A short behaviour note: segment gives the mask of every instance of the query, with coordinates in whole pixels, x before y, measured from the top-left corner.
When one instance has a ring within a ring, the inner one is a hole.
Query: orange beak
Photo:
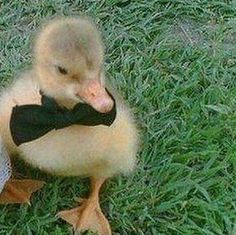
[[[77,94],[78,96],[82,98],[84,102],[88,103],[90,105],[96,110],[99,112],[103,113],[107,113],[108,112],[113,108],[114,102],[105,89],[105,87],[103,87],[99,81],[95,80],[89,80],[91,81],[86,81],[82,86],[80,90]]]

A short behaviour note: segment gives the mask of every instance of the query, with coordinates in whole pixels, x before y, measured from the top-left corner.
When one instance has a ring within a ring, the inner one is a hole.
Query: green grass
[[[18,72],[29,67],[32,59],[31,51],[33,35],[39,25],[55,15],[77,15],[82,12],[92,16],[101,27],[106,45],[106,67],[107,77],[115,83],[121,93],[133,108],[142,131],[142,144],[138,157],[138,165],[136,171],[128,177],[117,177],[107,182],[101,195],[103,208],[111,224],[114,234],[127,235],[168,235],[172,234],[197,235],[236,235],[236,229],[236,61],[236,1],[202,0],[177,0],[121,1],[117,0],[87,1],[71,0],[43,1],[10,1],[0,0],[0,72],[1,86],[6,86]],[[49,176],[25,166],[22,162],[17,162],[16,167],[20,173],[27,176],[46,180],[47,184],[42,191],[36,194],[32,202],[32,206],[1,206],[0,221],[0,234],[23,235],[72,234],[71,227],[54,217],[57,211],[74,206],[74,197],[79,196],[86,196],[89,188],[87,180],[66,179]]]

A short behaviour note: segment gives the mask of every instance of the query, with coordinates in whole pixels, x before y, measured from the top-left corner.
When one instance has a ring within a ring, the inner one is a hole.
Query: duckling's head
[[[65,19],[59,19],[51,21],[40,32],[36,41],[34,53],[35,59],[35,68],[39,81],[41,90],[47,95],[59,100],[67,100],[75,103],[82,102],[88,103],[95,109],[100,112],[107,112],[112,109],[114,102],[105,90],[105,80],[103,70],[103,47],[100,34],[92,22],[85,18],[67,18]]]

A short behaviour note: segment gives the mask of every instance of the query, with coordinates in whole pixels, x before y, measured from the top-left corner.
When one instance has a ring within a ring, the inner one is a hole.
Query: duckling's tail
[[[10,159],[3,142],[2,139],[1,135],[0,137],[0,194],[3,189],[5,184],[9,179],[12,173]]]

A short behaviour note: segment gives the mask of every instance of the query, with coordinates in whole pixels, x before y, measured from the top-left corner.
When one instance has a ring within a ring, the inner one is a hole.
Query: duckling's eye
[[[64,68],[60,66],[57,66],[57,68],[60,73],[64,75],[68,74],[68,71]]]

